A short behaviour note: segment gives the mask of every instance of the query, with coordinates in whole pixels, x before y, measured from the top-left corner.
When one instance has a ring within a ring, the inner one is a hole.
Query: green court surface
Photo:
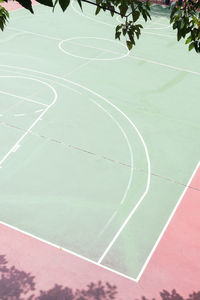
[[[33,16],[23,9],[11,13],[11,19],[4,33],[0,35],[0,140],[1,144],[0,155],[1,163],[0,177],[0,217],[1,221],[100,265],[137,281],[141,276],[167,225],[198,162],[200,142],[199,135],[200,126],[199,119],[200,102],[199,97],[199,75],[200,63],[197,53],[189,53],[183,43],[177,43],[175,33],[169,28],[168,9],[155,6],[152,21],[144,25],[143,35],[135,48],[129,53],[126,48],[124,41],[120,43],[114,40],[114,28],[119,20],[104,14],[94,17],[92,7],[85,5],[83,15],[75,2],[64,15],[58,8],[53,15],[51,9],[37,5]]]

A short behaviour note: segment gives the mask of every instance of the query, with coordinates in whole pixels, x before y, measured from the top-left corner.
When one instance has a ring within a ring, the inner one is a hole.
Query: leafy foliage
[[[101,11],[105,12],[106,11],[110,12],[111,17],[117,14],[121,17],[121,24],[118,25],[115,30],[115,38],[120,40],[123,37],[125,37],[127,46],[129,50],[136,44],[136,39],[139,39],[143,27],[140,23],[143,18],[146,22],[151,19],[151,11],[150,0],[84,0],[76,0],[82,10],[82,3],[86,3],[95,6],[95,15],[98,15]],[[200,50],[200,0],[179,0],[173,3],[170,18],[170,22],[174,30],[177,30],[177,40],[186,39],[186,44],[189,44],[189,50],[195,49],[198,54]],[[44,5],[52,7],[53,11],[58,4],[64,12],[69,7],[71,0],[38,0],[38,2]],[[3,30],[9,17],[8,12],[0,5],[0,28]],[[31,0],[15,0],[32,13],[33,11]],[[7,0],[0,0],[1,3]]]
[[[176,3],[176,4],[172,10],[170,18],[170,23],[173,24],[173,29],[177,29],[177,39],[178,41],[183,38],[185,39],[186,37],[186,44],[189,44],[189,49],[190,51],[194,48],[198,54],[200,51],[200,12],[197,11],[200,9],[200,0],[185,0],[182,5],[178,5],[178,3]]]
[[[9,13],[8,12],[5,8],[0,5],[0,28],[3,32],[3,30],[5,26],[8,21],[9,17]],[[4,2],[2,1],[0,1],[0,2]]]

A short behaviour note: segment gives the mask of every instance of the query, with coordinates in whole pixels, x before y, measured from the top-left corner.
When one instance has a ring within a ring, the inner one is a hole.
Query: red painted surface
[[[40,290],[49,290],[56,284],[67,286],[74,289],[79,288],[84,288],[89,282],[96,282],[100,280],[109,282],[116,285],[119,293],[117,299],[128,300],[137,298],[139,300],[143,296],[160,299],[159,294],[163,289],[170,291],[175,288],[182,296],[186,296],[191,292],[200,290],[199,277],[200,279],[200,265],[199,261],[200,253],[200,192],[193,189],[188,189],[183,198],[169,226],[160,242],[140,280],[138,283],[133,282],[80,259],[30,237],[6,226],[0,224],[0,255],[5,255],[9,266],[14,266],[18,269],[32,274],[35,278],[36,288],[33,294],[38,294]],[[4,5],[9,11],[22,8],[16,1],[10,1]],[[200,167],[192,181],[191,186],[195,187],[200,189]],[[33,0],[33,4],[38,3]]]
[[[200,265],[199,261],[200,245],[199,233],[200,231],[200,219],[199,215],[200,207],[200,192],[193,189],[188,189],[184,196],[178,209],[142,276],[138,284],[136,283],[93,265],[76,257],[9,228],[2,225],[0,227],[0,254],[5,254],[10,265],[14,265],[19,269],[29,272],[35,276],[36,288],[35,294],[41,289],[47,290],[53,287],[55,283],[72,288],[77,288],[84,287],[90,282],[97,282],[98,280],[107,281],[118,286],[119,299],[128,300],[142,297],[143,296],[160,298],[158,293],[164,289],[170,291],[175,288],[181,295],[186,296],[191,292],[200,290],[199,282],[200,274]],[[200,168],[196,174],[190,186],[200,187]]]
[[[16,1],[8,1],[7,3],[5,2],[0,4],[3,6],[9,11],[18,10],[18,9],[22,9],[22,6]],[[34,0],[32,1],[32,5],[39,4]]]

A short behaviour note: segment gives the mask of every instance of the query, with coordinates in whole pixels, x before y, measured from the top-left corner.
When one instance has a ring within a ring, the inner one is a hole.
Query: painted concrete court
[[[8,28],[1,36],[0,124],[1,158],[1,174],[0,217],[1,221],[40,239],[58,246],[69,252],[135,281],[140,279],[179,203],[187,186],[194,190],[199,190],[198,186],[190,185],[190,179],[199,162],[199,71],[199,61],[195,53],[188,53],[181,43],[177,44],[175,34],[168,26],[168,21],[165,11],[157,13],[156,8],[152,23],[145,25],[144,34],[137,47],[129,54],[123,44],[113,41],[113,30],[118,21],[105,15],[94,18],[89,7],[84,7],[84,13],[81,17],[75,2],[67,14],[63,14],[58,10],[53,14],[46,8],[35,6],[35,17],[23,10],[14,11]]]

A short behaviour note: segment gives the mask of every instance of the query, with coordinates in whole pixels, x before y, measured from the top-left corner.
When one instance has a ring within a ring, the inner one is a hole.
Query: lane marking
[[[114,212],[109,219],[103,228],[98,235],[98,238],[103,234],[112,222],[116,216],[118,211],[117,209],[115,212],[114,210]]]
[[[41,110],[36,110],[35,113],[37,113],[43,111],[43,109],[39,109]]]
[[[14,97],[19,99],[22,100],[29,102],[31,102],[44,106],[49,106],[46,104],[42,103],[35,100],[31,99],[21,96],[16,95],[8,92],[2,91],[0,89],[0,94],[2,94]],[[10,76],[6,75],[4,76],[0,75],[0,78],[12,78],[16,76]]]
[[[81,16],[93,21],[94,22],[101,24],[106,25],[113,28],[115,26],[110,24],[109,23],[105,23],[105,22],[94,19],[91,17],[85,15],[81,12],[77,10],[74,6],[74,2],[76,1],[72,0],[71,2],[71,6],[75,13]]]
[[[9,29],[20,32],[24,34],[28,34],[35,35],[41,37],[43,37],[49,39],[58,41],[62,40],[61,38],[57,38],[50,36],[46,35],[33,32],[25,30],[14,28],[16,27],[9,27]]]
[[[113,116],[110,112],[109,112],[103,107],[94,100],[90,98],[91,101],[93,102],[109,116],[114,122],[120,130],[125,139],[128,146],[129,152],[130,153],[131,165],[130,163],[131,169],[128,184],[126,188],[123,196],[121,200],[120,204],[123,204],[125,202],[127,195],[132,183],[133,177],[133,170],[134,166],[133,157],[133,153],[131,145],[129,140],[124,130],[119,123]]]
[[[25,114],[14,114],[15,117],[18,117],[25,116]]]
[[[19,144],[16,144],[12,151],[12,152],[16,152],[20,146]]]
[[[83,256],[76,253],[71,250],[61,247],[63,246],[57,245],[46,240],[38,237],[23,230],[22,230],[3,221],[0,221],[0,224],[12,229],[23,234],[39,241],[45,244],[53,247],[58,249],[60,252],[60,248],[62,248],[62,252],[63,251],[74,256],[92,264],[95,265],[101,269],[107,270],[124,278],[131,280],[132,282],[136,282],[136,280],[135,279],[131,277],[106,266],[102,265],[100,265],[94,261],[88,258]]]
[[[98,98],[107,103],[122,115],[130,124],[136,132],[144,148],[144,150],[147,162],[147,181],[145,191],[140,198],[138,205],[139,206],[145,197],[148,192],[150,185],[150,181],[151,167],[150,160],[147,147],[143,138],[140,132],[136,126],[128,116],[114,104],[104,97],[88,88],[78,83],[72,81],[68,79],[63,78],[59,76],[47,73],[48,72],[43,72],[28,68],[12,66],[1,64],[0,63],[0,67],[4,67],[10,69],[15,69],[33,73],[40,74],[57,79],[58,79],[71,84],[88,92],[89,92]],[[124,229],[120,228],[120,232]],[[125,276],[126,278],[130,278],[129,276]],[[96,264],[100,265],[100,262]],[[111,242],[113,245],[113,240]],[[116,236],[113,238],[116,239]],[[131,214],[133,215],[132,211]],[[135,280],[132,279],[134,282]],[[117,234],[118,236],[118,231]]]
[[[148,59],[136,56],[133,56],[129,55],[129,57],[136,60],[148,62],[149,63],[158,65],[164,67],[172,69],[178,71],[180,71],[193,74],[199,76],[200,74],[199,72],[193,71],[188,69],[180,68],[182,67],[177,67],[175,66],[162,63]]]
[[[66,74],[65,76],[69,76],[75,72],[90,64],[91,63],[96,59],[106,53],[105,52],[105,51],[100,53],[95,57],[93,58],[95,59],[91,59],[87,60],[88,61],[80,65],[76,68]]]
[[[4,77],[17,78],[28,79],[34,81],[39,82],[44,85],[45,85],[51,89],[54,95],[52,103],[45,108],[45,109],[40,115],[32,124],[26,131],[18,140],[11,148],[3,157],[0,161],[0,165],[2,165],[10,155],[13,151],[15,149],[16,145],[20,144],[24,138],[28,135],[30,131],[38,122],[41,118],[50,108],[56,102],[57,98],[57,94],[55,89],[49,84],[45,82],[38,79],[33,78],[26,76],[6,76]],[[3,78],[4,76],[1,76],[0,77]]]

